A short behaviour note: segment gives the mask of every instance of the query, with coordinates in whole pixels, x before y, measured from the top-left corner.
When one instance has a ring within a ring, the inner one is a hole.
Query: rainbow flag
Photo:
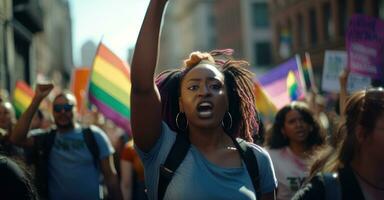
[[[264,90],[258,81],[254,79],[254,90],[256,101],[256,106],[263,120],[268,120],[271,122],[274,120],[277,109],[275,105],[272,101],[270,97],[268,95]]]
[[[100,43],[95,56],[93,66],[90,75],[90,79],[88,93],[90,103],[94,104],[105,117],[111,120],[117,125],[124,129],[128,133],[130,133],[130,94],[131,88],[130,75],[130,71],[127,63],[123,61],[104,45],[105,44]]]
[[[293,71],[289,71],[287,77],[287,90],[291,101],[294,101],[298,99],[299,95],[298,84],[297,82]]]
[[[304,59],[302,63],[301,68],[306,89],[307,90],[314,89],[315,91],[317,87],[316,86],[314,78],[314,73],[313,73],[311,61],[310,56],[308,52],[306,52],[305,55]]]
[[[28,84],[21,80],[18,80],[16,83],[15,89],[13,93],[13,105],[15,109],[17,119],[23,112],[24,112],[31,103],[34,95],[34,91],[32,89]]]
[[[297,91],[297,98],[300,99],[304,98],[305,94],[304,84],[302,80],[302,76],[299,69],[300,58],[295,56],[271,70],[259,78],[260,83],[266,92],[271,98],[272,102],[276,105],[277,109],[279,109],[291,102],[291,98],[287,86],[287,80],[288,74],[291,70],[298,84]]]

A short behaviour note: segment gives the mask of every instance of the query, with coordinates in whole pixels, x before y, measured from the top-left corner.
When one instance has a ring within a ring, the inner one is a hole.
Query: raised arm
[[[132,83],[131,96],[131,117],[132,131],[135,143],[142,151],[149,151],[159,137],[161,129],[161,105],[160,96],[154,81],[154,75],[157,62],[159,37],[161,21],[162,16],[167,0],[151,0],[148,7],[137,41],[133,57],[131,69],[131,79]]]
[[[348,68],[345,68],[341,73],[339,77],[340,88],[339,97],[339,110],[340,116],[343,116],[344,114],[344,108],[346,100],[348,95],[347,88],[348,82],[348,78],[350,71]]]
[[[50,92],[53,88],[53,84],[38,84],[36,88],[35,94],[30,105],[17,122],[13,131],[13,132],[10,137],[11,142],[17,145],[24,146],[29,146],[33,145],[33,139],[31,138],[28,139],[27,137],[32,119],[39,106],[42,101]]]

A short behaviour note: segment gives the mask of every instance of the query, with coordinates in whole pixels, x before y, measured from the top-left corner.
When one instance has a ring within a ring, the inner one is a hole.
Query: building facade
[[[255,72],[257,76],[262,74],[272,66],[272,47],[271,43],[272,37],[270,26],[268,3],[267,0],[242,0],[238,1],[224,0],[216,1],[215,0],[214,7],[215,18],[217,22],[216,33],[217,31],[217,48],[231,48],[235,50],[235,58],[243,59],[249,62],[251,66],[251,70]]]
[[[165,69],[178,67],[183,64],[182,61],[188,57],[191,52],[196,51],[209,51],[215,47],[215,24],[212,12],[213,0],[176,0],[169,3],[164,16],[161,38],[160,55],[158,71],[161,71]]]
[[[68,3],[66,0],[2,0],[0,3],[0,88],[11,92],[13,89],[17,80],[25,80],[29,85],[34,85],[39,77],[44,77],[52,80],[53,74],[60,74],[63,78],[55,84],[64,85],[68,81],[72,66],[72,57],[71,22]]]
[[[320,82],[325,50],[345,50],[345,35],[347,28],[349,18],[355,13],[364,14],[384,19],[384,0],[269,0],[269,8],[270,8],[273,33],[273,61],[275,64],[280,63],[286,59],[296,54],[302,55],[306,52],[310,53],[313,67],[317,82]]]
[[[272,65],[272,47],[271,42],[272,36],[270,26],[267,0],[241,0],[237,1],[231,0],[192,0],[188,1],[176,0],[169,3],[165,14],[163,23],[160,55],[160,70],[165,66],[168,68],[180,65],[182,60],[186,58],[191,51],[209,51],[215,49],[223,49],[230,48],[235,50],[234,57],[240,59],[244,59],[250,62],[252,70],[259,74],[259,71],[265,71]]]

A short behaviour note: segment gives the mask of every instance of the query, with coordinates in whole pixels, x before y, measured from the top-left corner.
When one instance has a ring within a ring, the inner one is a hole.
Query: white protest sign
[[[325,52],[324,61],[322,81],[322,90],[329,92],[340,92],[339,76],[343,69],[347,67],[347,53],[344,51],[338,51],[328,50]],[[349,75],[348,80],[347,91],[352,92],[369,87],[371,83],[371,78],[367,76],[364,76],[360,74],[351,72]]]

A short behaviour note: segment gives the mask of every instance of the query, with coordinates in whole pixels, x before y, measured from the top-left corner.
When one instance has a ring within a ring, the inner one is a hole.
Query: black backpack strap
[[[176,140],[171,149],[166,159],[164,164],[160,166],[159,180],[158,187],[158,200],[162,200],[164,198],[165,192],[176,170],[184,159],[190,147],[190,143],[189,140],[185,134],[179,133],[178,133],[176,137]]]
[[[258,166],[257,159],[251,147],[248,146],[246,142],[242,139],[239,143],[235,138],[232,138],[234,144],[238,150],[242,159],[244,162],[246,166],[246,168],[251,178],[254,189],[255,190],[257,199],[261,199],[260,183],[259,170]]]
[[[91,153],[93,158],[94,166],[97,168],[99,164],[99,154],[100,156],[99,148],[97,144],[96,140],[92,131],[88,126],[87,128],[83,128],[82,131],[85,142],[87,146],[87,147]]]
[[[48,132],[40,135],[34,136],[34,143],[32,155],[33,157],[33,161],[35,165],[35,178],[37,190],[39,194],[39,196],[43,199],[47,199],[48,197],[48,168],[49,156],[53,146],[56,134],[56,129],[52,129]]]

